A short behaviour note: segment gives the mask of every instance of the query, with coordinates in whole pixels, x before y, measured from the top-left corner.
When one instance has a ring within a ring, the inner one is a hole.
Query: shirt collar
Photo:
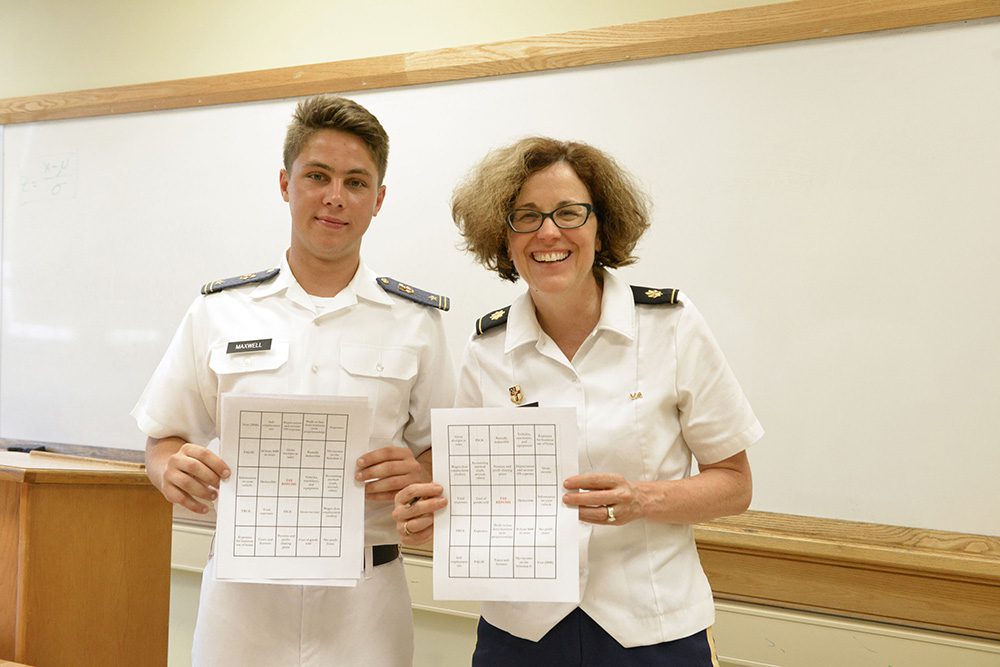
[[[602,268],[603,287],[601,315],[596,328],[599,331],[605,330],[615,332],[631,340],[634,339],[635,323],[634,319],[635,307],[632,293],[628,284],[610,271]],[[538,341],[542,333],[530,296],[527,291],[519,295],[510,306],[506,325],[505,354],[521,345]]]
[[[635,306],[634,299],[630,285],[612,272],[602,268],[603,280],[604,278],[601,316],[597,325],[597,330],[606,330],[615,332],[631,340],[635,337]]]
[[[537,341],[542,333],[536,317],[535,310],[529,294],[525,291],[516,297],[510,307],[506,324],[505,343],[505,353],[509,353],[513,349],[521,345]]]
[[[362,260],[354,277],[347,287],[353,291],[357,297],[370,301],[386,305],[392,305],[394,301],[377,283],[377,276]]]
[[[251,294],[252,298],[259,299],[285,292],[287,297],[292,301],[310,310],[316,310],[313,300],[297,281],[288,265],[287,254],[282,254],[279,274],[272,280],[257,286]],[[352,303],[356,303],[358,298],[387,305],[392,305],[393,301],[376,283],[376,274],[361,261],[353,278],[339,295]]]
[[[285,254],[283,253],[278,265],[280,270],[277,276],[273,279],[257,286],[251,293],[252,298],[257,299],[273,295],[289,289],[294,285],[300,291],[302,291],[289,268]]]

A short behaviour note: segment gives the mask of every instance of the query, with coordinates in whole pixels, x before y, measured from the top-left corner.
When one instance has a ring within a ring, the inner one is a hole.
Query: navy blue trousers
[[[704,630],[688,637],[652,645],[625,648],[578,607],[537,642],[516,637],[492,625],[480,617],[477,634],[477,642],[472,661],[472,667],[651,667],[655,666],[700,667],[719,667],[708,631]]]

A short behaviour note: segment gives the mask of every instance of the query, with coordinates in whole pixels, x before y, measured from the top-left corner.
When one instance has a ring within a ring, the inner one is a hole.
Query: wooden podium
[[[171,506],[149,482],[143,469],[119,464],[70,460],[0,450],[0,661],[11,660],[36,667],[137,666],[162,666],[167,664],[171,530]]]

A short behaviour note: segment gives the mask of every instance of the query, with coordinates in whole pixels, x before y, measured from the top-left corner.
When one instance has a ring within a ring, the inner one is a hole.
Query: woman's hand
[[[417,546],[428,542],[433,536],[434,513],[444,508],[448,501],[443,495],[443,487],[433,482],[410,484],[396,494],[393,515],[400,538],[400,542],[406,546]]]
[[[747,509],[752,497],[752,479],[749,462],[745,450],[721,461],[699,464],[699,474],[676,480],[657,480],[630,482],[618,474],[602,473],[590,473],[573,476],[564,480],[564,486],[568,491],[563,498],[565,504],[579,507],[579,520],[597,524],[624,525],[638,519],[674,524],[693,524],[740,513]]]
[[[605,473],[589,473],[572,476],[566,479],[563,485],[569,491],[563,495],[563,501],[566,505],[578,507],[579,520],[596,524],[624,525],[643,517],[643,509],[644,499],[641,490],[619,474]]]

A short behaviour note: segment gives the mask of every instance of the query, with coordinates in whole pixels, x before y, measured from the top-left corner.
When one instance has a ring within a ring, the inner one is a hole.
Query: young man
[[[219,436],[220,398],[224,392],[368,396],[374,410],[371,450],[357,461],[356,479],[366,482],[365,537],[367,570],[356,588],[229,583],[215,580],[212,559],[204,572],[193,650],[193,665],[411,665],[413,648],[410,602],[390,513],[395,492],[416,481],[430,481],[430,408],[451,406],[455,384],[440,315],[448,300],[375,275],[360,260],[362,237],[383,203],[389,139],[378,120],[358,103],[342,98],[323,96],[300,102],[288,130],[278,185],[291,213],[291,243],[278,268],[206,284],[188,312],[132,414],[148,437],[146,453],[148,476],[168,500],[203,514],[231,470],[206,444]],[[252,342],[253,352],[233,353],[235,342]]]

